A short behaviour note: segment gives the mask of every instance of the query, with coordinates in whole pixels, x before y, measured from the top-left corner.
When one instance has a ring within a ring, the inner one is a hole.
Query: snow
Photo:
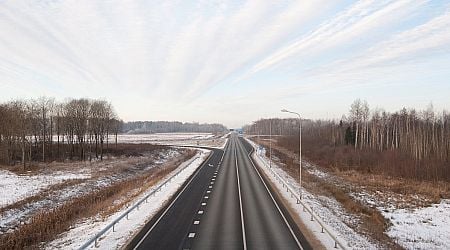
[[[118,142],[123,143],[143,143],[163,141],[168,141],[191,140],[199,140],[210,139],[214,137],[214,135],[210,133],[157,133],[153,134],[118,134]],[[113,141],[115,137],[111,137],[110,140]]]
[[[387,232],[388,235],[396,240],[399,244],[408,249],[450,249],[450,228],[449,224],[450,220],[450,200],[444,199],[438,204],[433,204],[432,206],[428,207],[412,209],[393,209],[382,211],[383,215],[391,221],[392,225]]]
[[[51,175],[45,174],[32,175],[34,174],[19,175],[7,170],[0,170],[0,194],[2,194],[0,197],[0,207],[3,207],[36,194],[48,187],[57,184],[61,183],[67,180],[84,179],[90,178],[90,174],[82,173],[69,173],[60,171],[49,174]]]
[[[378,209],[385,218],[392,224],[385,233],[401,246],[407,249],[450,249],[450,199],[442,199],[440,203],[425,207],[423,205],[428,198],[420,195],[407,196],[387,190],[382,192],[378,190],[373,192],[368,190],[361,185],[357,189],[351,188],[349,189],[354,191],[350,193],[351,197],[359,201],[368,206]],[[315,197],[309,193],[307,191],[304,200],[319,216],[326,224],[334,229],[340,237],[347,241],[349,246],[353,248],[377,248],[375,244],[370,243],[365,237],[354,232],[345,224],[350,224],[354,225],[356,218],[346,212],[338,202],[334,199],[322,196]],[[316,166],[308,162],[302,161],[304,169],[313,175],[344,188],[348,189],[351,184],[347,183],[341,178],[325,172]],[[280,176],[296,191],[298,187],[297,182],[290,177],[286,172],[272,163],[273,169]],[[257,151],[255,160],[263,166],[268,166],[268,160],[265,156],[264,148],[260,147]],[[248,141],[255,147],[255,143]],[[296,206],[293,202],[292,206]]]
[[[351,220],[352,218],[336,200],[328,197],[321,196],[317,197],[303,189],[303,194],[302,201],[304,205],[316,214],[321,219],[319,219],[337,240],[339,242],[347,248],[356,249],[379,249],[376,245],[370,242],[368,238],[359,234],[345,223],[345,220]],[[255,161],[281,192],[280,192],[298,214],[302,221],[307,227],[327,249],[333,249],[335,242],[327,233],[321,233],[321,225],[315,220],[311,222],[311,215],[303,210],[303,204],[297,204],[297,199],[290,194],[283,185],[284,184],[289,186],[291,190],[299,190],[299,185],[291,176],[278,166],[272,162],[272,169],[269,168],[269,160],[265,155],[264,148],[257,146],[254,142],[247,140],[255,149],[255,154],[252,156]],[[281,183],[273,174],[282,178]],[[317,173],[320,174],[327,174],[325,173]]]
[[[181,172],[176,176],[166,186],[162,187],[162,190],[149,197],[147,203],[143,203],[139,210],[134,210],[130,214],[128,219],[121,220],[115,227],[115,233],[111,230],[104,235],[99,242],[99,249],[118,249],[126,245],[132,236],[140,230],[164,204],[170,200],[170,198],[194,172],[209,155],[209,150],[200,149],[196,155],[191,159],[182,164],[176,169],[153,187],[133,201],[137,202],[140,200],[166,180],[181,170]],[[58,239],[48,243],[44,246],[47,249],[77,249],[113,221],[121,215],[127,208],[123,208],[122,210],[112,215],[105,219],[95,218],[89,218],[79,223],[67,232],[62,234]],[[94,248],[93,244],[91,247]]]
[[[3,186],[1,191],[11,195],[10,196],[2,195],[2,200],[7,204],[18,204],[9,208],[3,207],[0,217],[0,234],[13,230],[18,227],[21,223],[28,221],[30,217],[39,212],[46,209],[55,207],[66,202],[71,199],[109,185],[115,182],[126,179],[147,171],[152,168],[160,166],[180,155],[180,151],[174,148],[170,148],[151,152],[139,157],[126,157],[106,159],[104,161],[82,162],[56,162],[45,164],[39,170],[20,175],[7,171],[3,171]],[[33,196],[34,200],[27,201],[23,199]],[[65,180],[76,180],[78,181],[74,183],[69,183]],[[54,184],[61,184],[62,186],[55,188]],[[26,201],[22,203],[16,202]]]
[[[450,199],[442,199],[440,203],[425,207],[420,203],[427,198],[419,195],[409,196],[387,191],[368,192],[363,189],[352,194],[354,198],[366,204],[379,210],[384,217],[392,223],[386,233],[396,242],[403,247],[407,249],[450,249]]]
[[[118,143],[149,143],[162,145],[185,146],[200,146],[216,148],[224,148],[228,139],[225,137],[217,137],[210,133],[157,133],[153,134],[122,134],[118,135]],[[114,137],[110,137],[110,141],[114,141]]]

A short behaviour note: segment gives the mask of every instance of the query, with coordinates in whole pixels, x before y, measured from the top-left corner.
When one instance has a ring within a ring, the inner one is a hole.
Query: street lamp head
[[[290,112],[288,110],[284,109],[282,109],[281,112]]]

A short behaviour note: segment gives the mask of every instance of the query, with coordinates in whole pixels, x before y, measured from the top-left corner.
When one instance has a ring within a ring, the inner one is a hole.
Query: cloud
[[[393,35],[388,39],[364,50],[360,53],[349,58],[341,59],[303,73],[299,78],[305,79],[316,83],[324,88],[346,84],[358,84],[362,84],[369,79],[380,78],[389,78],[388,74],[392,75],[398,73],[411,72],[407,75],[414,75],[416,71],[421,69],[421,65],[429,63],[429,59],[437,56],[450,55],[450,31],[448,28],[450,25],[450,11],[447,11],[442,14],[429,20],[422,24],[412,28]],[[325,82],[328,84],[318,84],[316,82]],[[426,70],[420,74],[427,74]],[[322,81],[317,79],[322,77]],[[351,81],[352,77],[356,80]]]
[[[364,83],[376,84],[382,79],[398,80],[412,70],[425,70],[424,74],[433,74],[432,70],[422,67],[423,61],[438,62],[436,58],[448,56],[450,45],[448,4],[424,0],[363,0],[359,1],[295,0],[266,1],[258,0],[236,1],[126,1],[118,0],[100,1],[80,0],[32,1],[19,0],[0,2],[0,100],[7,100],[13,97],[48,95],[60,97],[98,97],[113,100],[121,114],[128,119],[143,119],[165,113],[163,118],[180,116],[206,121],[208,117],[216,117],[215,110],[225,104],[234,111],[249,104],[253,107],[263,106],[269,100],[291,98],[306,93],[313,96],[316,92]],[[205,107],[205,115],[198,112],[199,107]]]
[[[250,75],[274,66],[289,59],[291,57],[298,57],[308,55],[312,55],[325,52],[331,48],[336,48],[344,44],[351,43],[355,39],[369,33],[378,28],[389,25],[396,21],[400,21],[417,9],[427,1],[402,0],[398,1],[386,1],[366,0],[364,1],[359,1],[340,13],[320,25],[311,32],[288,45],[280,49],[276,52],[268,56],[263,60],[255,65],[247,75]]]

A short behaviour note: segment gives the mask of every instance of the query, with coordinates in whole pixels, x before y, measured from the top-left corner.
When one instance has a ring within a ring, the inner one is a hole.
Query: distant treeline
[[[111,104],[104,100],[74,99],[59,103],[52,98],[43,97],[38,99],[10,101],[6,103],[0,103],[0,163],[11,165],[21,161],[26,168],[26,162],[34,160],[49,161],[75,157],[81,160],[103,157],[104,142],[108,143],[108,135],[117,135],[120,130],[122,122],[118,118]]]
[[[356,100],[351,106],[348,116],[336,121],[312,120],[302,120],[303,153],[309,158],[333,167],[357,169],[372,172],[380,172],[392,175],[417,179],[436,180],[450,180],[450,114],[445,111],[436,114],[431,104],[426,110],[420,111],[404,108],[399,111],[391,113],[378,109],[371,111],[366,101]],[[298,152],[298,132],[299,128],[298,119],[264,119],[255,122],[251,125],[244,127],[247,133],[268,135],[271,129],[273,135],[284,135],[277,141],[283,146]]]
[[[224,126],[220,124],[209,124],[189,123],[185,123],[173,121],[135,121],[133,122],[127,122],[123,124],[122,129],[123,133],[135,134],[156,133],[162,133],[185,132],[189,132],[212,133],[220,133],[229,130]]]

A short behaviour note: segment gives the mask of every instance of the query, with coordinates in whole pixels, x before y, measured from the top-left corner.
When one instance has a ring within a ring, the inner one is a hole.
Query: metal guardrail
[[[310,215],[311,217],[311,221],[316,221],[321,227],[321,232],[324,233],[326,232],[333,240],[334,242],[334,248],[337,248],[338,246],[342,249],[347,249],[344,244],[341,243],[333,234],[327,227],[323,221],[318,216],[314,214],[313,210],[306,205],[300,198],[296,192],[292,190],[290,186],[282,177],[266,164],[266,163],[259,155],[256,150],[252,150],[254,151],[251,153],[255,153],[258,157],[260,157],[261,161],[265,166],[265,167],[271,171],[273,175],[283,186],[283,188],[286,188],[286,191],[291,193],[291,197],[295,197],[297,201],[297,203],[301,204],[303,207],[303,211],[307,211]]]
[[[157,192],[161,191],[162,187],[166,186],[170,182],[189,166],[196,160],[200,157],[197,156],[188,161],[184,167],[167,179],[135,204],[129,208],[121,215],[99,232],[93,237],[78,249],[81,250],[88,249],[93,243],[95,247],[98,247],[100,237],[107,233],[111,228],[114,233],[115,231],[115,227],[122,219],[126,218],[128,219],[130,213],[135,209],[139,210],[139,206],[143,203],[147,203],[149,197],[153,195]]]

